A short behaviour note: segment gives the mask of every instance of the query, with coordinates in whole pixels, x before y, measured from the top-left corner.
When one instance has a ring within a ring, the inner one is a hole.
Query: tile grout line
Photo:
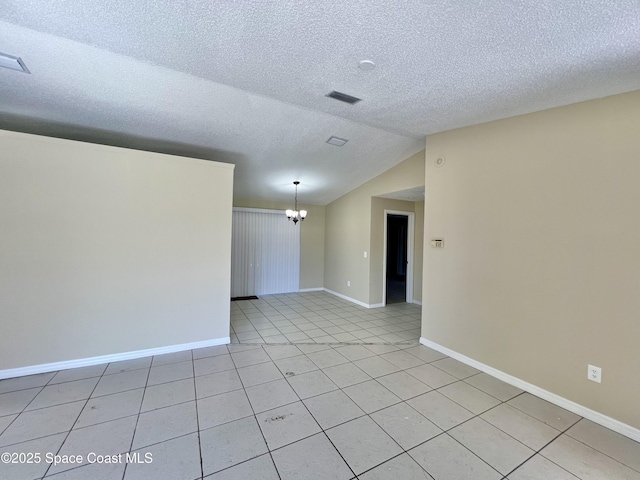
[[[105,372],[108,367],[106,363],[103,372],[100,376],[94,387],[85,402],[85,403],[79,413],[65,437],[63,441],[60,445],[56,452],[56,455],[59,455],[61,451],[82,414],[85,410],[90,400]],[[46,477],[49,472],[51,468],[52,464],[49,464],[42,478]],[[80,469],[80,466],[76,467]]]
[[[263,431],[259,424],[255,410],[251,402],[247,393],[246,388],[243,381],[241,377],[238,373],[238,368],[232,354],[230,353],[231,360],[235,367],[236,373],[240,381],[245,396],[253,414],[254,419],[262,436],[264,443],[270,457],[279,479],[281,480],[280,472],[278,470],[272,455],[271,450],[268,443]],[[271,358],[265,350],[261,346],[260,350],[269,358]],[[217,425],[211,428],[213,428],[220,425]],[[236,353],[242,353],[241,351]],[[231,423],[230,421],[225,423]],[[235,421],[240,419],[236,419]],[[204,479],[204,473],[203,476]]]

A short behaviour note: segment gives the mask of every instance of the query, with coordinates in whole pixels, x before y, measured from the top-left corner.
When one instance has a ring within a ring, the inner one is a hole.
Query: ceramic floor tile
[[[404,350],[408,353],[428,363],[448,357],[442,353],[430,348],[423,345],[420,345]]]
[[[415,367],[421,365],[425,363],[424,361],[416,357],[409,354],[402,350],[397,351],[381,355],[381,359],[382,358],[402,369],[407,369]]]
[[[365,415],[365,412],[361,409],[341,390],[337,390],[309,398],[303,401],[315,419],[323,429],[327,429]]]
[[[45,478],[48,480],[85,480],[90,479],[113,480],[121,480],[124,474],[126,464],[124,461],[121,463],[94,463],[71,469],[51,476],[47,475]]]
[[[370,380],[372,378],[352,363],[346,363],[322,369],[323,371],[338,387],[342,388],[366,381]]]
[[[457,381],[459,380],[457,378],[439,369],[428,364],[423,365],[406,370],[407,373],[433,388],[439,388]]]
[[[193,377],[194,373],[194,363],[191,361],[184,361],[186,362],[172,363],[151,368],[147,384],[148,386],[171,382]]]
[[[285,326],[280,326],[278,329],[281,333],[286,334],[297,332],[300,332],[300,329],[293,325],[283,325]]]
[[[261,413],[256,415],[257,421],[271,451],[312,435],[321,431],[321,429],[301,401],[291,404]]]
[[[298,375],[319,369],[318,367],[304,355],[297,356],[276,360],[275,363],[283,375],[287,377]]]
[[[265,346],[264,350],[270,358],[274,361],[282,359],[301,355],[303,353],[294,345],[283,345],[281,346]]]
[[[472,413],[446,397],[435,391],[433,391],[408,400],[407,403],[444,431],[450,429],[468,420],[474,416]]]
[[[263,339],[266,344],[285,344],[289,342],[289,341],[284,335],[280,334],[276,335],[267,336],[263,337]]]
[[[228,350],[226,345],[215,345],[217,346],[206,347],[192,350],[192,355],[194,360],[203,358],[228,354]]]
[[[582,419],[565,433],[570,436],[579,441],[605,454],[635,470],[640,472],[640,443],[606,428],[592,422],[586,419]]]
[[[401,453],[402,450],[391,437],[372,420],[365,416],[340,425],[326,431],[327,435],[352,470],[358,475]]]
[[[273,459],[282,480],[310,480],[323,479],[348,480],[354,477],[353,473],[331,443],[323,433],[319,433],[303,440],[299,441],[273,452]]]
[[[115,362],[109,364],[104,373],[104,375],[108,375],[127,372],[128,371],[149,368],[151,365],[153,357],[143,357],[140,358]]]
[[[29,389],[0,394],[0,416],[2,416],[19,413],[26,408],[43,389],[39,387]]]
[[[214,474],[206,477],[206,480],[281,480],[272,461],[271,455],[266,454],[242,463]]]
[[[322,371],[318,370],[299,375],[287,377],[287,379],[300,398],[303,399],[338,389],[337,387]]]
[[[583,480],[640,480],[640,472],[631,469],[625,465],[566,435],[562,435],[541,451],[541,455]]]
[[[298,348],[305,354],[314,353],[319,351],[331,349],[331,345],[318,344],[316,345],[313,344],[309,345],[297,345]]]
[[[475,418],[449,431],[450,435],[498,471],[505,475],[532,456],[535,452],[497,428],[479,418]]]
[[[237,368],[253,365],[265,362],[270,362],[271,358],[267,354],[262,348],[261,348],[240,352],[236,352],[231,354],[234,363]]]
[[[482,414],[481,418],[518,440],[532,449],[538,451],[557,436],[561,433],[560,432],[538,420],[506,404],[502,404]]]
[[[444,359],[433,362],[430,364],[460,379],[464,379],[471,376],[482,372],[472,367],[452,358],[444,358]]]
[[[558,430],[563,431],[577,422],[581,417],[528,393],[524,393],[507,402],[511,406],[520,410],[527,414],[532,416]]]
[[[246,392],[255,413],[259,413],[276,408],[280,406],[295,402],[299,400],[298,396],[286,380],[282,379],[246,388]]]
[[[485,373],[481,373],[463,380],[467,383],[504,402],[509,400],[522,393],[523,391],[500,380]]]
[[[442,433],[442,430],[436,426],[406,403],[400,403],[376,412],[370,415],[372,419],[390,435],[403,449],[408,450]]]
[[[53,372],[51,373],[47,373],[25,376],[0,380],[0,394],[21,390],[29,389],[37,387],[43,387],[55,376],[57,372]]]
[[[228,392],[235,390],[242,389],[243,385],[237,372],[237,370],[233,369],[207,375],[197,376],[195,378],[197,398],[202,398]]]
[[[234,391],[197,400],[199,427],[202,430],[252,415],[253,412],[244,390]]]
[[[253,342],[257,340],[257,339],[261,339],[261,336],[257,331],[253,330],[252,331],[240,332],[236,333],[237,338],[241,341]]]
[[[352,362],[370,376],[374,378],[394,373],[402,369],[385,360],[379,356],[375,356]]]
[[[352,362],[358,360],[371,357],[377,355],[368,349],[363,346],[355,345],[346,345],[344,346],[340,346],[335,348],[335,352],[336,351]]]
[[[306,330],[305,333],[308,337],[312,338],[316,339],[314,338],[322,337],[327,335],[325,331],[321,329],[317,328],[314,329]]]
[[[44,475],[49,467],[46,455],[49,452],[57,453],[59,449],[66,437],[66,433],[61,433],[21,443],[5,449],[2,449],[2,453],[19,454],[26,454],[32,456],[21,463],[20,457],[12,459],[16,462],[14,463],[7,462],[3,459],[0,463],[0,479],[6,480],[33,479],[39,479]],[[34,456],[39,453],[38,457]]]
[[[74,428],[80,428],[95,424],[101,423],[132,415],[137,415],[140,410],[144,389],[137,389],[99,397],[91,399],[87,403]]]
[[[12,423],[14,419],[18,417],[18,414],[11,414],[13,415],[4,416],[0,417],[0,434],[2,434],[7,427]]]
[[[533,457],[509,475],[507,480],[579,480],[578,478],[542,456],[538,454]]]
[[[198,436],[196,433],[170,440],[150,447],[146,447],[138,451],[142,458],[149,453],[152,463],[133,463],[127,465],[124,480],[168,479],[175,480],[192,480],[200,478],[201,472]]]
[[[378,355],[379,355],[399,350],[401,349],[397,346],[393,345],[366,345],[365,348],[369,349],[369,350]]]
[[[357,405],[367,413],[373,412],[400,402],[402,400],[392,393],[381,384],[374,380],[365,382],[348,387],[343,390]]]
[[[202,454],[202,463],[204,475],[208,475],[261,455],[268,452],[264,438],[255,418],[253,416],[201,431],[200,440]]]
[[[192,401],[159,409],[144,413],[139,416],[132,447],[133,449],[137,449],[184,435],[195,432],[197,432],[198,428],[195,401]]]
[[[141,411],[148,411],[169,406],[188,401],[195,400],[195,391],[193,379],[186,379],[147,387],[145,391]]]
[[[349,361],[337,351],[333,349],[329,349],[318,352],[307,354],[308,358],[313,362],[320,368],[326,368],[337,365],[346,363]]]
[[[403,371],[388,375],[376,378],[376,380],[401,399],[404,400],[426,393],[432,389],[432,388]]]
[[[394,458],[357,477],[361,480],[432,480],[434,479],[407,454],[405,453]]]
[[[464,382],[460,381],[441,388],[437,391],[459,404],[468,410],[476,414],[480,414],[501,403],[499,400],[487,394]]]
[[[128,417],[125,418],[74,430],[70,432],[58,454],[61,455],[82,455],[83,461],[80,465],[89,463],[86,455],[92,452],[97,454],[114,455],[129,451],[135,428],[137,417]],[[78,466],[77,464],[68,464],[62,463],[56,466],[52,465],[48,473],[50,475]]]
[[[101,364],[99,365],[89,366],[70,369],[57,372],[55,376],[51,380],[48,384],[54,384],[78,380],[95,377],[100,377],[105,371],[107,367],[107,364]]]
[[[145,387],[149,373],[149,369],[139,369],[126,372],[101,377],[95,389],[92,394],[92,397],[96,397]]]
[[[7,427],[0,437],[0,446],[4,446],[58,433],[69,431],[76,421],[86,402],[84,401],[79,401],[22,413]]]
[[[40,392],[24,410],[30,410],[47,407],[64,403],[88,399],[92,392],[98,382],[99,378],[88,378],[88,379],[73,381],[46,386]],[[2,404],[0,398],[0,405]]]
[[[194,360],[193,364],[196,376],[206,375],[229,370],[234,370],[235,366],[230,355],[226,354],[222,354],[217,356],[205,357]]]
[[[244,387],[247,388],[251,386],[280,379],[284,377],[273,362],[269,361],[267,362],[253,365],[241,368],[237,370]]]
[[[443,434],[409,451],[409,455],[436,480],[501,480],[503,476],[447,434]]]
[[[190,361],[193,359],[192,355],[191,350],[186,350],[172,353],[157,355],[153,357],[152,363],[152,367],[170,364],[171,363],[176,363]]]

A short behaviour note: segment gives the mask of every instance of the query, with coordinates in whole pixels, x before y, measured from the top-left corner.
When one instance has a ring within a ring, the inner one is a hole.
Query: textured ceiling
[[[604,96],[640,89],[640,0],[566,2],[517,0],[425,1],[303,1],[115,0],[15,0],[8,0],[0,8],[0,51],[22,57],[31,71],[31,76],[0,68],[0,126],[84,139],[237,163],[235,196],[254,198],[289,199],[293,179],[301,180],[300,196],[305,203],[327,203],[421,149],[426,134]],[[342,104],[323,95],[335,89],[364,99],[355,106]],[[323,143],[332,134],[350,141],[341,149]],[[356,68],[362,58],[377,63],[371,72]]]

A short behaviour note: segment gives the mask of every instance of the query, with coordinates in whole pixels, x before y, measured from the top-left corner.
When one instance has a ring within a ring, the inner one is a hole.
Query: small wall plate
[[[444,156],[438,156],[435,160],[435,165],[436,167],[440,167],[444,166],[446,160]]]

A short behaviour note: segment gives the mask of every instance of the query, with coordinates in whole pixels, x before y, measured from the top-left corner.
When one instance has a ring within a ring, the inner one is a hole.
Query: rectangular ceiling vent
[[[340,101],[346,103],[353,105],[361,101],[362,99],[343,93],[336,91],[331,91],[330,93],[325,96],[331,98],[332,98]]]
[[[332,136],[325,142],[327,143],[336,146],[341,147],[345,145],[348,141],[349,140],[341,138],[333,136]]]
[[[2,53],[0,53],[0,67],[3,67],[22,72],[27,73],[31,73],[28,69],[21,58],[14,56]]]

